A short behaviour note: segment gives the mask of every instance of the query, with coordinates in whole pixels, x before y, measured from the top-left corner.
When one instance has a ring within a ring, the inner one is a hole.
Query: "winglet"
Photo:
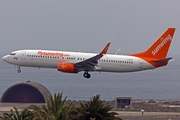
[[[110,45],[110,41],[106,46],[101,52],[100,54],[106,54]]]
[[[119,55],[120,54],[120,50],[122,49],[118,49],[118,50],[115,54],[115,55]]]

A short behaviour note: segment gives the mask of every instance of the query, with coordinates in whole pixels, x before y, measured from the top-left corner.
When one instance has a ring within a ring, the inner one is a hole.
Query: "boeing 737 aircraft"
[[[132,54],[128,55],[108,54],[106,54],[110,45],[110,43],[109,42],[101,52],[97,54],[93,53],[72,52],[62,51],[38,50],[21,50],[15,51],[3,57],[2,59],[6,62],[13,65],[17,66],[18,68],[17,72],[20,73],[21,71],[20,67],[23,66],[29,67],[48,68],[54,68],[58,70],[59,71],[67,73],[77,73],[83,71],[84,71],[83,77],[88,78],[92,77],[89,73],[90,71],[109,72],[130,72],[146,70],[164,66],[168,64],[169,60],[173,58],[169,57],[166,57],[167,54],[175,31],[175,28],[168,28],[160,38],[156,40],[152,46],[145,51],[140,53]]]

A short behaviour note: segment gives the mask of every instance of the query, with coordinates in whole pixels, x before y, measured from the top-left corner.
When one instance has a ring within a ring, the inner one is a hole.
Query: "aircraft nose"
[[[2,56],[2,60],[6,62],[7,62],[9,58],[7,55],[3,57]]]

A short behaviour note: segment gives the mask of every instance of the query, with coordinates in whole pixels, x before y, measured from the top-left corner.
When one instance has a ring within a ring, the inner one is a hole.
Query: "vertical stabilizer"
[[[153,44],[149,49],[144,52],[139,53],[135,54],[131,54],[131,56],[141,57],[142,59],[142,57],[151,58],[161,59],[166,58],[166,56],[168,52],[171,42],[172,41],[175,30],[175,28],[168,28]]]

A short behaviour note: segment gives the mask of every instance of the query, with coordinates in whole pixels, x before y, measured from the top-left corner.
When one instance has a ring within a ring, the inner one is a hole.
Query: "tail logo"
[[[161,43],[152,51],[152,55],[156,55],[157,52],[158,54],[158,52],[167,42],[172,40],[172,39],[171,35],[168,35],[167,37],[163,39]]]

